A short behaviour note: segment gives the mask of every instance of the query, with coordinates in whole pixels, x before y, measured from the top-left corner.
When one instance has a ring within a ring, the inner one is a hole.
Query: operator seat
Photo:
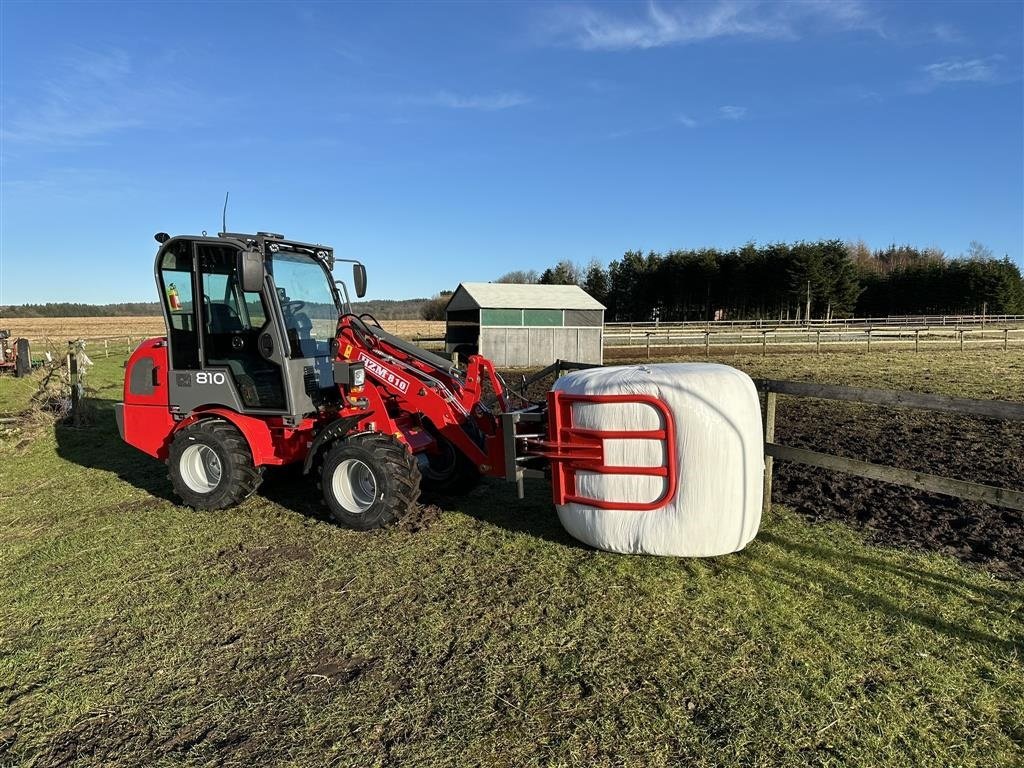
[[[229,305],[222,303],[212,303],[209,305],[210,323],[210,330],[214,333],[239,333],[243,331],[244,327],[238,314],[234,308]]]

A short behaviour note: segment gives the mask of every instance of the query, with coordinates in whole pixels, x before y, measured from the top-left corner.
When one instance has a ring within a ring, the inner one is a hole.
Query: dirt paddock
[[[1024,486],[1024,424],[943,414],[780,398],[777,414],[776,439],[778,443],[1007,488]],[[1024,579],[1024,513],[797,464],[777,461],[772,501],[787,505],[815,520],[840,520],[863,528],[876,543],[936,551],[978,564],[999,575]]]

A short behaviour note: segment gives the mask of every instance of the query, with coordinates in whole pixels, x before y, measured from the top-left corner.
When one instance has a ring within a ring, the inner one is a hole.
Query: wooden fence
[[[639,332],[654,329],[676,328],[681,329],[727,328],[731,327],[764,329],[779,328],[797,328],[816,327],[837,329],[846,328],[913,326],[924,327],[953,327],[1007,325],[1024,325],[1024,315],[996,315],[990,314],[962,315],[899,315],[872,317],[819,319],[763,319],[675,321],[609,321],[605,323],[606,331],[615,332],[624,329],[632,329]]]
[[[789,461],[915,488],[922,490],[1024,511],[1024,490],[1008,489],[857,460],[811,450],[780,445],[775,442],[776,403],[778,395],[805,397],[955,413],[968,416],[1017,421],[1024,421],[1024,402],[982,400],[879,389],[861,388],[800,382],[759,379],[755,383],[765,397],[764,416],[765,463],[763,509],[767,513],[771,505],[773,467],[774,459]]]
[[[649,355],[652,348],[702,348],[708,356],[712,347],[748,348],[766,354],[771,347],[797,348],[816,352],[842,350],[904,347],[919,351],[923,347],[965,348],[981,346],[1006,349],[1024,344],[1024,324],[972,324],[961,326],[921,326],[888,324],[880,327],[870,326],[810,325],[792,326],[720,325],[716,323],[703,325],[677,324],[618,326],[605,325],[604,348],[646,348]]]

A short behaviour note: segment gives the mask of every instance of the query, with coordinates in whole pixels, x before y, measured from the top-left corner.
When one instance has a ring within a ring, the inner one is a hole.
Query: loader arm
[[[345,315],[338,321],[338,362],[362,362],[368,376],[364,393],[373,412],[359,427],[382,431],[381,418],[387,418],[387,431],[401,433],[414,453],[440,451],[438,436],[450,443],[484,475],[504,477],[504,443],[499,419],[482,402],[485,391],[484,380],[489,384],[502,411],[507,409],[505,389],[492,364],[483,357],[471,356],[464,371],[455,368],[449,360],[417,347],[385,331],[373,322],[353,315]]]

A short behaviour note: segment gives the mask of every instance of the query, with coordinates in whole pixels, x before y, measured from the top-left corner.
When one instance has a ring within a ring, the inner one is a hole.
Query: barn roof
[[[495,309],[563,309],[604,310],[604,306],[577,285],[556,285],[465,282],[460,284],[447,305],[448,310],[474,309],[478,308]]]

